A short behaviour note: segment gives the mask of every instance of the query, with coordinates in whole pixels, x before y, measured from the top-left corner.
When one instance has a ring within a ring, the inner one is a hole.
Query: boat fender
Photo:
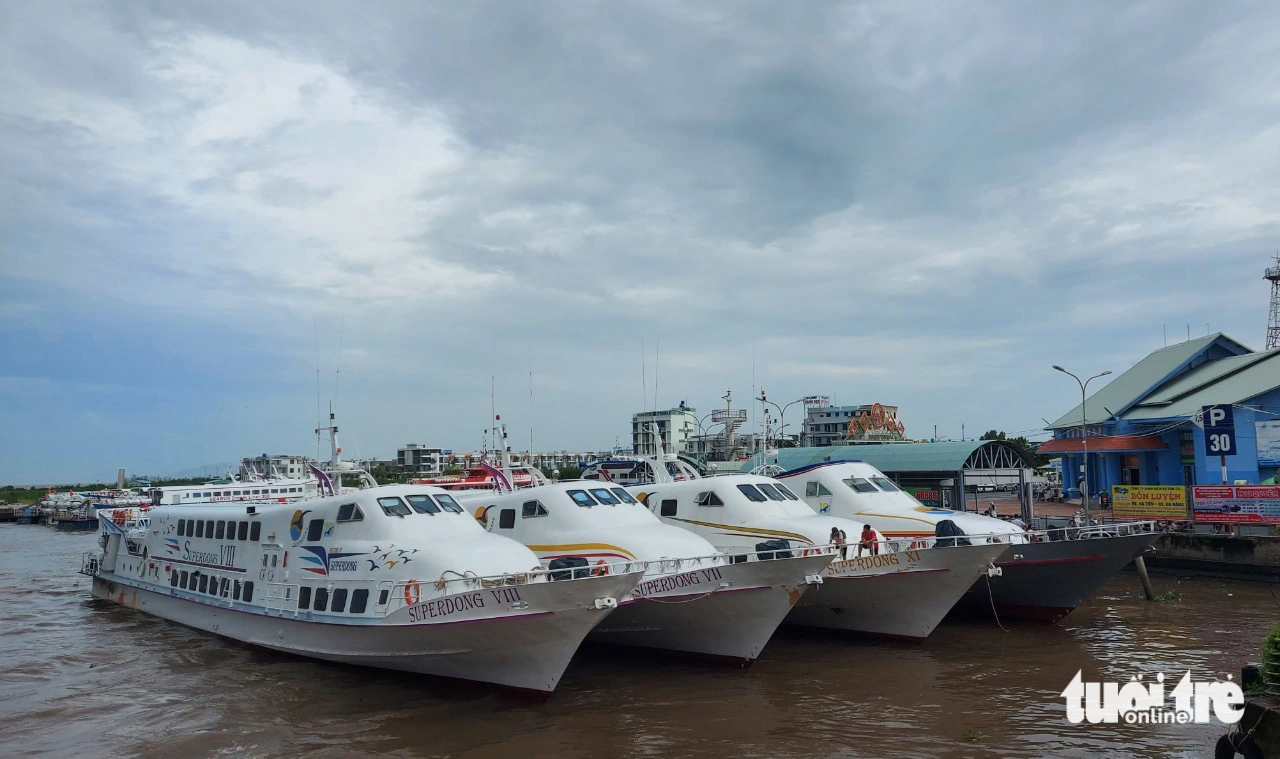
[[[411,606],[416,605],[419,601],[421,597],[420,582],[411,579],[404,585],[404,598],[406,605]]]

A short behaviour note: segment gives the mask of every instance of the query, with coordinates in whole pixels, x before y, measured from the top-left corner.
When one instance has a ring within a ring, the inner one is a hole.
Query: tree
[[[1005,432],[992,429],[982,434],[979,440],[992,440],[1008,442],[1018,448],[1029,460],[1033,461],[1036,468],[1047,466],[1051,457],[1038,454],[1035,450],[1037,446],[1022,436],[1008,437]]]

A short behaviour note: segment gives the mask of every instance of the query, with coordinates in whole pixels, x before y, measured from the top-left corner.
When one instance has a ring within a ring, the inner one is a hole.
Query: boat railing
[[[1122,520],[1113,518],[1105,520],[1091,520],[1089,524],[1080,523],[1075,520],[1057,524],[1038,518],[1035,525],[1037,529],[1028,532],[1034,536],[1034,542],[1106,538],[1154,533],[1159,532],[1157,522],[1153,520]]]
[[[101,564],[101,554],[94,552],[84,552],[82,555],[82,560],[79,572],[90,577],[96,577]]]

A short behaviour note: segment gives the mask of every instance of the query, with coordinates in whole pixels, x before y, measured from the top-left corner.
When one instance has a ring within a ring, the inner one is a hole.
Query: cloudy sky
[[[1280,240],[1280,6],[1266,3],[392,3],[0,2],[0,365],[1,483],[106,478],[120,465],[139,473],[177,473],[262,452],[313,452],[317,401],[335,399],[348,453],[389,458],[406,441],[473,450],[488,424],[491,376],[516,446],[549,449],[593,450],[628,441],[631,412],[656,404],[711,407],[727,387],[744,400],[759,386],[780,402],[819,392],[845,403],[897,403],[909,435],[1035,430],[1075,404],[1079,388],[1048,366],[1121,371],[1161,344],[1220,330],[1261,349],[1269,294],[1261,273]]]

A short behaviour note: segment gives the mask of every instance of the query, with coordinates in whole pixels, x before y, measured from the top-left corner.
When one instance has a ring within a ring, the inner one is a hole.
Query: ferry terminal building
[[[1080,473],[1088,466],[1087,484],[1093,495],[1109,493],[1112,485],[1215,485],[1223,483],[1219,456],[1206,453],[1203,434],[1194,421],[1195,414],[1206,405],[1230,404],[1233,408],[1237,452],[1226,458],[1228,484],[1275,484],[1280,461],[1280,349],[1257,353],[1226,335],[1219,333],[1156,350],[1087,398],[1087,421],[1079,404],[1048,426],[1054,437],[1040,446],[1037,453],[1062,457],[1063,491],[1071,497],[1080,497]],[[1088,440],[1082,440],[1082,430],[1087,429]]]

